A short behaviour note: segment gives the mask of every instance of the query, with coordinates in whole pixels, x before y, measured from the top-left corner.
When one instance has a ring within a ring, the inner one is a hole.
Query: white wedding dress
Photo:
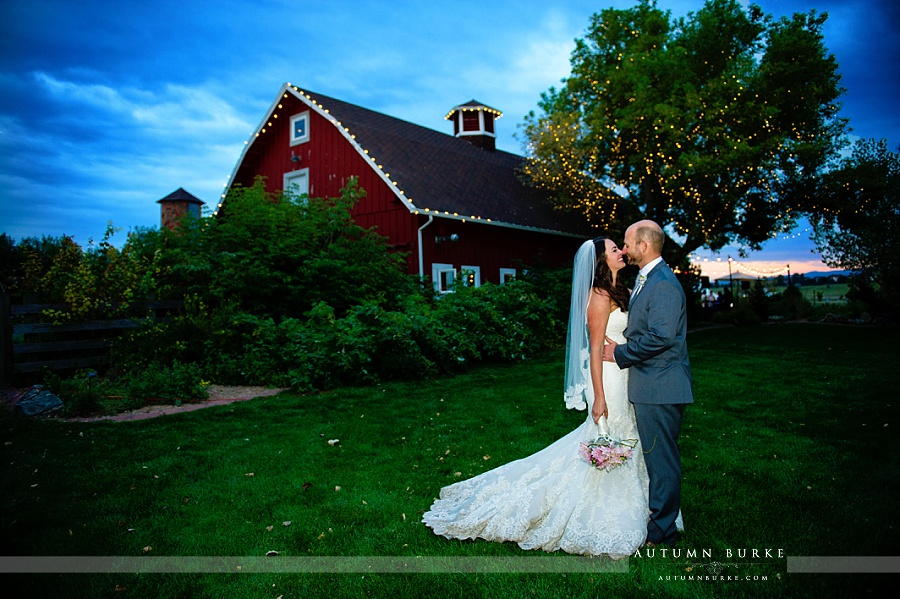
[[[597,438],[598,430],[588,407],[588,417],[580,427],[539,452],[469,479],[443,488],[439,497],[423,517],[423,522],[437,534],[456,539],[480,538],[492,541],[514,541],[524,549],[562,550],[568,553],[620,557],[632,556],[645,540],[649,515],[648,500],[648,477],[639,441],[626,464],[609,471],[601,471],[585,463],[579,456],[579,442]],[[627,370],[620,370],[614,363],[603,362],[603,386],[609,414],[608,424],[611,437],[622,439],[639,439],[633,409],[627,397]],[[619,309],[610,314],[606,334],[618,343],[626,342],[623,335],[628,316]],[[589,373],[584,371],[585,394],[589,403],[594,398]]]

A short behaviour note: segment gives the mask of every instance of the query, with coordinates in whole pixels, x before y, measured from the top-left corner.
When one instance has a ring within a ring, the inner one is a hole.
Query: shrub
[[[126,378],[126,384],[127,394],[133,399],[165,399],[178,401],[182,400],[203,399],[208,397],[207,389],[208,384],[203,381],[199,366],[192,364],[183,364],[176,361],[170,366],[166,366],[156,363],[152,363],[146,368]]]
[[[558,326],[549,300],[538,297],[528,283],[513,283],[503,286],[485,285],[477,289],[459,286],[455,293],[429,300],[421,296],[410,296],[394,311],[372,302],[355,307],[344,318],[338,318],[330,306],[321,302],[308,314],[306,322],[294,321],[285,322],[286,338],[284,354],[290,362],[289,373],[291,384],[301,390],[322,389],[344,384],[367,384],[388,379],[416,378],[457,371],[479,362],[511,362],[525,359],[548,347],[558,336],[551,330]]]
[[[888,316],[900,312],[900,298],[878,287],[873,283],[872,278],[863,273],[858,273],[849,278],[849,286],[847,297],[852,303],[860,304],[865,307],[865,311],[875,315]]]
[[[287,335],[286,354],[291,385],[302,390],[324,389],[342,385],[370,384],[383,380],[416,378],[431,375],[441,370],[441,365],[428,357],[430,346],[422,341],[435,338],[426,331],[434,323],[413,311],[388,311],[372,302],[355,307],[343,318],[336,318],[332,308],[323,302],[313,308],[304,324],[294,320],[284,324]]]
[[[769,313],[773,315],[777,315],[794,320],[806,318],[813,313],[813,307],[808,300],[804,298],[802,293],[796,285],[790,285],[783,291],[781,295],[774,298],[769,302]]]
[[[98,412],[101,407],[100,399],[104,394],[109,392],[109,383],[99,378],[94,370],[87,369],[77,371],[70,379],[63,378],[49,371],[44,372],[43,381],[46,388],[63,401],[63,411],[66,416],[86,416]]]
[[[757,317],[762,321],[768,320],[769,314],[769,303],[765,288],[761,279],[757,279],[751,288],[748,299],[750,307]]]
[[[14,270],[31,284],[55,282],[44,294],[72,306],[60,319],[125,308],[135,299],[182,299],[185,308],[165,322],[151,319],[119,338],[112,349],[113,365],[108,374],[121,380],[129,396],[186,399],[202,397],[202,378],[226,384],[292,384],[302,391],[456,372],[479,362],[511,362],[523,360],[542,350],[563,344],[572,270],[534,270],[507,285],[457,286],[456,293],[436,297],[430,286],[420,287],[405,271],[405,255],[390,250],[384,237],[354,224],[349,211],[364,194],[352,180],[338,198],[309,198],[267,193],[260,179],[250,188],[233,190],[216,218],[185,219],[176,230],[141,230],[130,235],[121,251],[110,245],[111,225],[98,249],[83,252],[68,239],[26,244]],[[16,253],[15,244],[0,244],[3,255]]]
[[[712,319],[712,323],[719,324],[752,325],[757,325],[761,323],[759,316],[755,313],[752,307],[748,301],[737,301],[733,308],[720,311],[715,314]]]
[[[476,358],[488,361],[519,361],[531,356],[537,351],[548,347],[548,340],[553,337],[551,330],[558,327],[551,302],[537,295],[533,285],[521,282],[514,282],[500,286],[488,284],[476,289],[463,287],[455,293],[443,297],[436,313],[437,318],[455,333],[471,337],[476,349]]]
[[[195,296],[214,311],[231,304],[237,312],[266,317],[299,318],[321,301],[327,301],[341,315],[362,301],[381,301],[414,292],[414,281],[405,271],[405,254],[391,251],[386,238],[355,224],[349,211],[365,194],[352,179],[337,198],[300,198],[290,193],[272,194],[265,191],[263,179],[258,179],[252,187],[235,189],[230,192],[219,214],[213,218],[187,220],[176,231],[164,231],[156,261],[161,297]]]
[[[197,297],[187,300],[184,312],[164,324],[150,321],[144,329],[130,333],[115,349],[116,361],[124,372],[134,372],[153,363],[171,367],[177,362],[195,364],[205,378],[226,384],[290,385],[305,391],[399,379],[411,379],[456,372],[481,362],[513,362],[523,360],[547,348],[559,346],[563,340],[566,315],[559,316],[559,298],[547,294],[531,280],[526,279],[501,286],[486,284],[476,289],[458,285],[456,293],[435,297],[430,288],[401,297],[389,307],[381,298],[365,300],[341,313],[328,303],[321,301],[300,317],[276,318],[242,312],[236,304],[226,304],[219,310],[211,309]]]
[[[46,370],[43,375],[44,386],[62,400],[65,416],[87,416],[109,411],[113,412],[141,407],[147,399],[163,399],[175,401],[205,399],[208,395],[207,391],[208,383],[202,379],[199,366],[192,364],[183,364],[176,361],[171,365],[167,366],[151,362],[140,370],[118,377],[100,377],[94,370],[80,370],[68,379]]]

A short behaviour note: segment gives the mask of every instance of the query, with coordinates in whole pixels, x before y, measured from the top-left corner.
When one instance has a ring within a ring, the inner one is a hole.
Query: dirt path
[[[166,415],[192,411],[218,405],[222,405],[262,397],[273,396],[285,390],[280,388],[228,386],[212,385],[208,388],[209,399],[194,403],[183,403],[179,406],[168,404],[145,406],[139,409],[108,416],[77,418],[63,419],[70,422],[123,421],[141,420]]]

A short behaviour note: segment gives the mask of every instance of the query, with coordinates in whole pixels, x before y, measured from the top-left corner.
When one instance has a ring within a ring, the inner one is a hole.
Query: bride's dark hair
[[[594,288],[606,291],[609,296],[612,300],[623,312],[627,312],[630,294],[622,279],[618,277],[614,286],[612,279],[612,272],[606,262],[606,248],[605,241],[610,238],[603,236],[594,239],[595,251],[597,260],[593,283]]]

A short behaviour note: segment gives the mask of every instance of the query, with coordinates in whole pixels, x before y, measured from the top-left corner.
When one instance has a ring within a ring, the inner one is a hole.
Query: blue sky
[[[0,229],[13,237],[71,234],[81,244],[100,239],[108,221],[125,230],[159,224],[158,200],[181,186],[214,207],[246,141],[285,81],[447,133],[452,131],[444,116],[452,107],[474,98],[505,112],[498,124],[498,148],[520,153],[520,143],[512,137],[527,111],[535,109],[540,94],[567,76],[575,38],[583,35],[591,14],[607,7],[631,7],[631,1],[569,2],[450,0],[438,3],[407,1],[204,0],[140,2],[127,0],[3,0],[0,11]],[[900,34],[900,8],[894,0],[760,0],[763,11],[779,16],[812,9],[830,14],[824,30],[827,48],[837,57],[846,90],[842,111],[859,137],[887,138],[892,150],[900,146]],[[804,227],[771,242],[747,260],[790,262],[817,261]],[[681,16],[702,6],[701,0],[659,0],[659,6]],[[720,254],[738,256],[736,247]],[[716,255],[700,253],[714,263]]]

